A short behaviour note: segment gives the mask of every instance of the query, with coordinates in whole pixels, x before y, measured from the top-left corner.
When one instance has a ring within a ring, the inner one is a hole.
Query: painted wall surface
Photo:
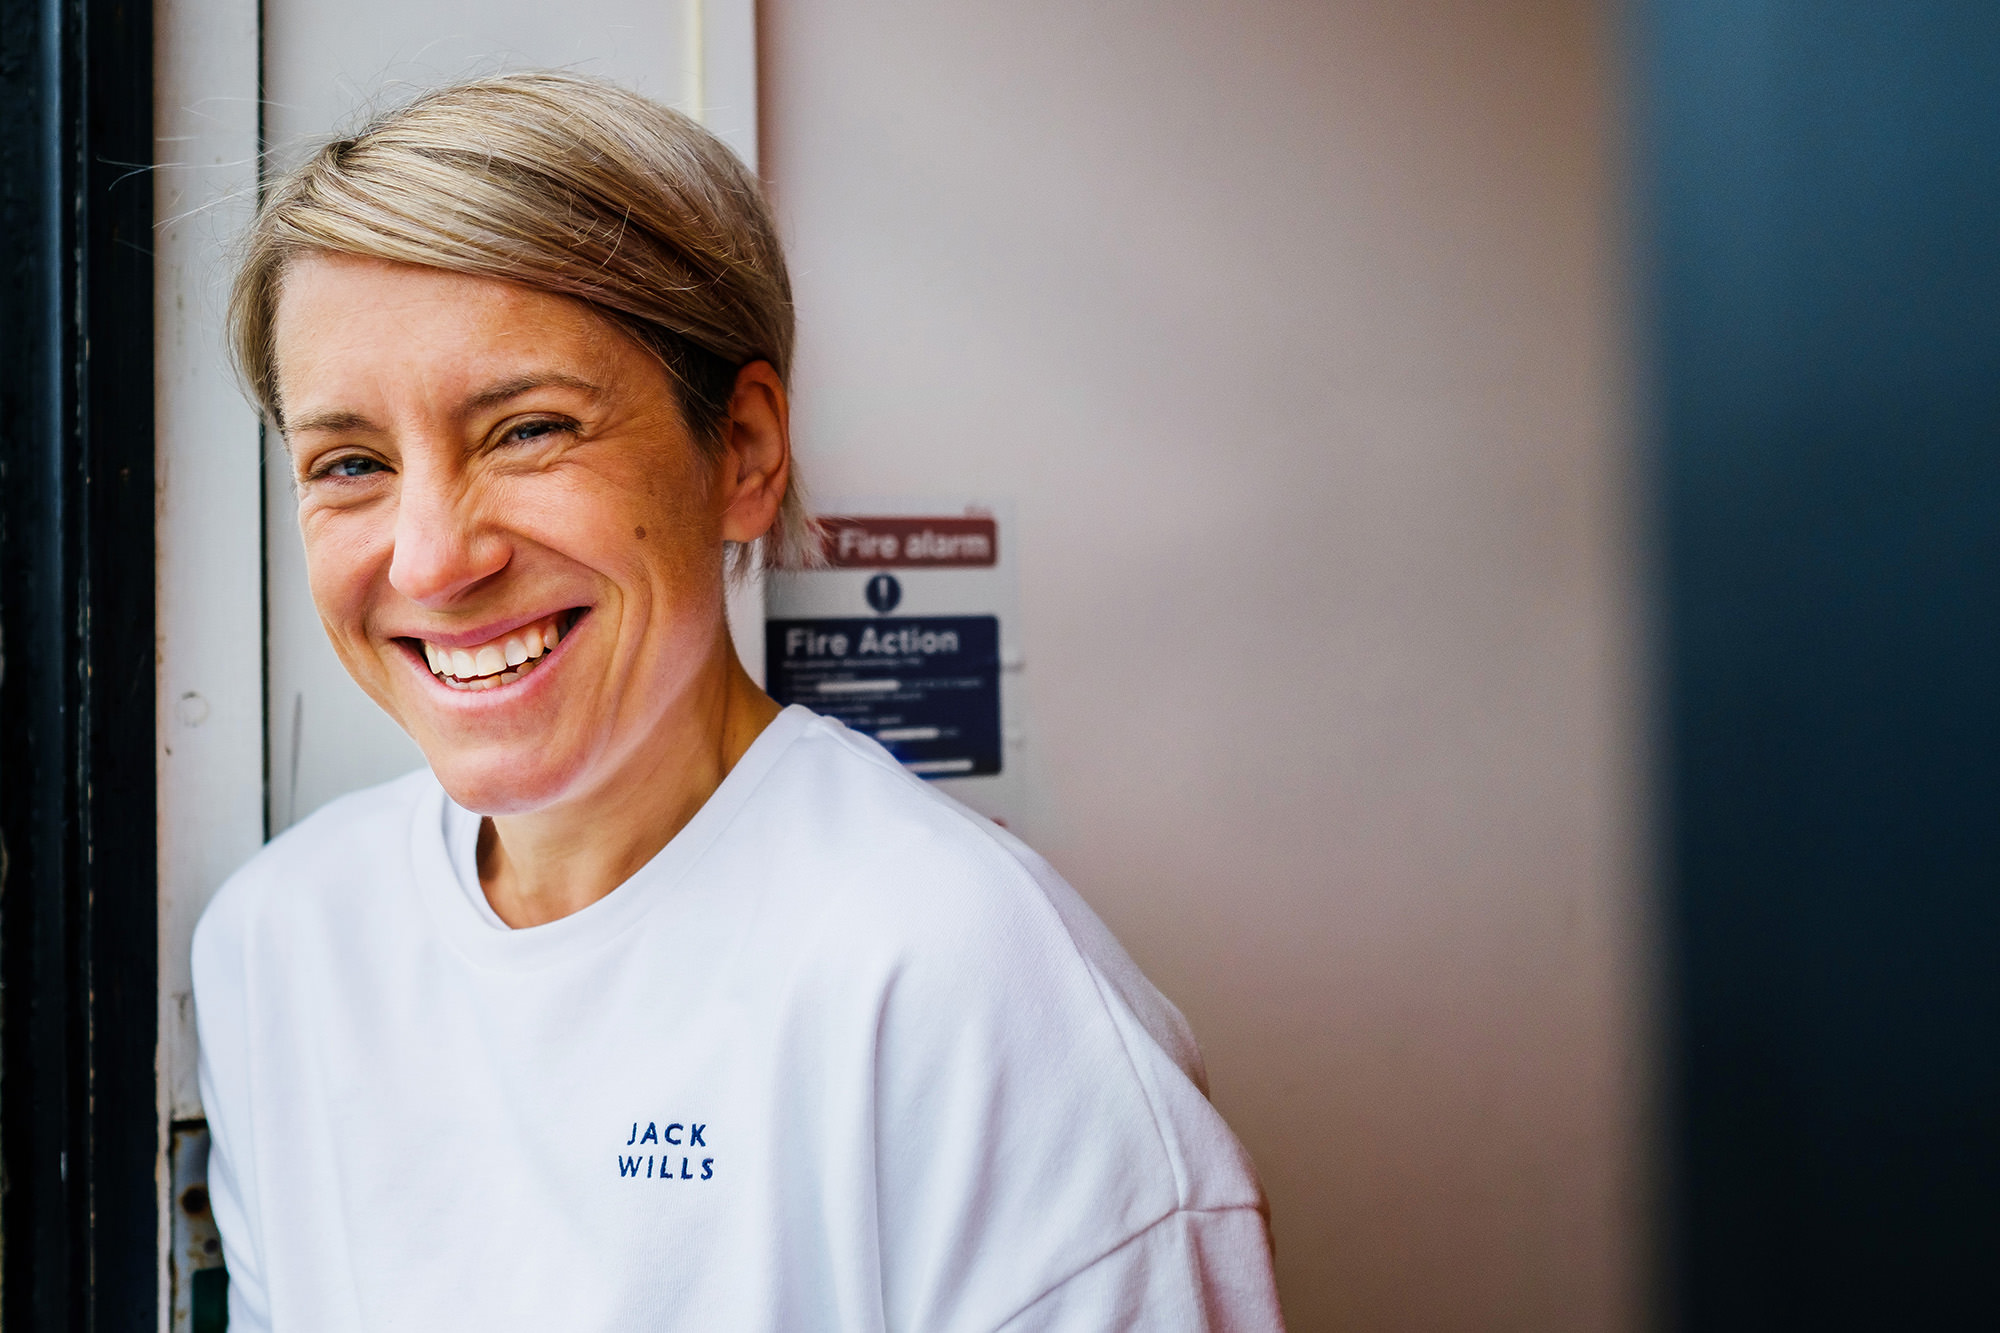
[[[765,0],[760,12],[763,159],[790,245],[802,327],[794,419],[802,463],[820,492],[1010,496],[1016,506],[1028,691],[1054,819],[1032,833],[1191,1020],[1207,1051],[1215,1098],[1260,1164],[1273,1204],[1280,1280],[1295,1329],[1622,1329],[1640,1322],[1647,970],[1640,874],[1634,599],[1611,35],[1600,6],[1573,2],[1033,0],[1002,6],[886,0]]]
[[[161,1113],[166,1120],[199,1116],[189,947],[194,926],[216,887],[261,846],[264,836],[264,754],[259,422],[240,392],[223,355],[229,248],[255,207],[257,146],[257,25],[255,0],[164,0],[155,8],[155,276],[156,568],[160,1045],[158,1061]]]

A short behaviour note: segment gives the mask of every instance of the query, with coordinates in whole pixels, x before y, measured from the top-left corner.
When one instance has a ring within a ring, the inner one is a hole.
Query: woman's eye
[[[343,478],[358,478],[385,470],[384,466],[379,460],[365,456],[347,456],[335,460],[322,469],[318,475],[323,476]]]
[[[570,431],[573,427],[567,422],[551,420],[538,420],[520,423],[510,427],[502,438],[504,442],[531,442]]]

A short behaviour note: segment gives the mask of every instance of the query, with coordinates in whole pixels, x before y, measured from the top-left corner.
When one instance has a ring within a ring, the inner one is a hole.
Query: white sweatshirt
[[[1264,1330],[1280,1328],[1260,1192],[1245,1153],[1200,1091],[1200,1059],[1184,1022],[1048,864],[1008,835],[908,775],[875,744],[796,706],[772,723],[686,828],[629,882],[579,913],[537,928],[510,931],[489,909],[472,868],[477,824],[425,772],[337,801],[273,842],[225,885],[200,922],[193,954],[214,1208],[225,1245],[233,1331],[684,1330]]]

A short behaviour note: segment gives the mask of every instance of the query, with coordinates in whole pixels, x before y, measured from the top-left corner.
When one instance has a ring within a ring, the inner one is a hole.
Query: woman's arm
[[[247,1018],[250,1007],[241,926],[242,894],[231,894],[227,885],[202,918],[193,944],[193,975],[200,1054],[199,1085],[210,1136],[208,1190],[221,1238],[229,1281],[229,1327],[236,1333],[269,1333],[271,1325],[263,1271],[254,1162],[250,1136]]]

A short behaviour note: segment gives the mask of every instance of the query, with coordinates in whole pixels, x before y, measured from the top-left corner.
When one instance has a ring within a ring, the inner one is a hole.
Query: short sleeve
[[[845,989],[869,1005],[842,1027],[870,1034],[874,1050],[872,1159],[887,1328],[987,1333],[1086,1268],[1174,1218],[1242,1206],[1255,1249],[1264,1245],[1260,1194],[1241,1149],[1193,1083],[1104,977],[1038,879],[997,840],[981,837],[906,843],[900,867],[928,872],[869,897],[864,930],[847,921],[850,940],[880,940],[840,955],[845,981],[824,980],[828,993]],[[1190,1258],[1146,1300],[1201,1300],[1199,1228],[1176,1222],[1166,1231]],[[1239,1321],[1215,1328],[1275,1326]]]
[[[1281,1333],[1284,1323],[1277,1303],[1265,1220],[1256,1208],[1179,1210],[1053,1288],[1000,1327],[1000,1333],[1100,1333],[1105,1330],[1175,1330],[1179,1333]]]

